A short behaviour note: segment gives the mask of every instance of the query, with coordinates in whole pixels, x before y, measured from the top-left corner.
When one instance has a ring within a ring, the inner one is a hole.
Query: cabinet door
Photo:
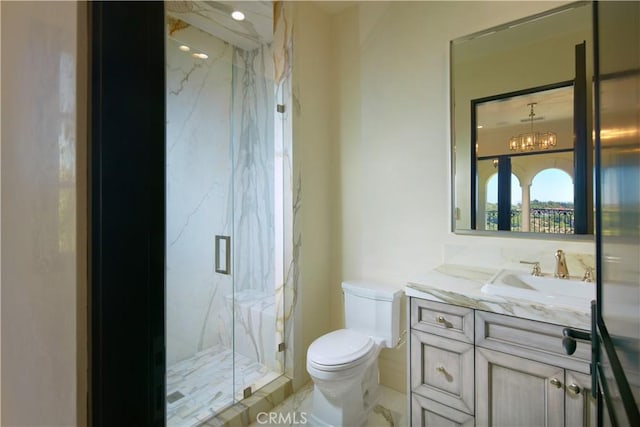
[[[411,335],[411,391],[459,410],[470,414],[474,414],[474,346],[470,344],[412,330]]]
[[[566,371],[566,404],[565,425],[568,427],[596,427],[597,423],[597,405],[596,400],[591,395],[591,376],[571,371]],[[605,427],[609,421],[605,419]]]
[[[487,349],[476,348],[476,426],[533,426],[560,427],[564,426],[564,369]]]
[[[411,417],[410,426],[415,427],[474,427],[474,418],[473,416],[417,395],[412,393],[411,402]]]

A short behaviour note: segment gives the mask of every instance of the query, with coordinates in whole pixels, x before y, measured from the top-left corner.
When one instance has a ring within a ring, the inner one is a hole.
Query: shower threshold
[[[166,426],[171,427],[188,427],[200,425],[214,416],[243,398],[243,390],[250,385],[254,392],[266,384],[277,378],[282,374],[270,370],[264,365],[238,353],[234,355],[231,349],[218,345],[202,351],[190,358],[179,362],[167,368],[167,401]],[[234,364],[235,366],[235,385],[234,382]],[[235,388],[235,397],[233,392]]]

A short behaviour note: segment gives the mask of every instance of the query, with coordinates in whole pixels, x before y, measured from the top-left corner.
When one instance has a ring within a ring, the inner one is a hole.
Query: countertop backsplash
[[[496,270],[504,268],[526,271],[530,271],[532,266],[520,263],[522,261],[539,262],[544,275],[553,275],[555,268],[555,250],[562,249],[565,253],[567,265],[571,277],[582,278],[587,268],[595,268],[595,246],[593,242],[568,242],[529,240],[520,239],[504,244],[488,244],[484,242],[477,244],[445,244],[443,250],[443,264],[461,265],[484,268],[491,270]]]

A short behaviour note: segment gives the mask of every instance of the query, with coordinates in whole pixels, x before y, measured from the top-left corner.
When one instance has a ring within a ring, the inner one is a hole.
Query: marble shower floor
[[[384,386],[380,386],[381,395],[379,403],[375,406],[364,427],[403,427],[407,425],[407,400],[406,395]],[[313,383],[309,383],[270,411],[270,413],[281,414],[283,416],[271,416],[277,422],[263,422],[270,418],[261,418],[262,422],[253,422],[250,427],[270,426],[271,427],[292,427],[302,426],[308,424],[300,421],[306,419],[300,414],[309,412],[313,387]]]
[[[200,352],[188,359],[179,362],[167,368],[167,411],[166,418],[168,427],[189,427],[199,425],[233,403],[234,377],[234,356],[233,351],[221,346],[215,346]],[[261,364],[241,355],[235,354],[235,400],[242,400],[242,390],[250,384],[254,391],[281,375],[271,371]]]

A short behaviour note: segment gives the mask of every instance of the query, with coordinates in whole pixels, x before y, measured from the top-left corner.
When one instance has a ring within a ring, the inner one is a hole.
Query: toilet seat
[[[340,329],[324,335],[317,339],[309,346],[307,354],[307,366],[317,370],[327,372],[344,371],[348,369],[354,368],[370,360],[372,355],[377,356],[376,350],[377,346],[376,342],[370,337],[350,329]]]

